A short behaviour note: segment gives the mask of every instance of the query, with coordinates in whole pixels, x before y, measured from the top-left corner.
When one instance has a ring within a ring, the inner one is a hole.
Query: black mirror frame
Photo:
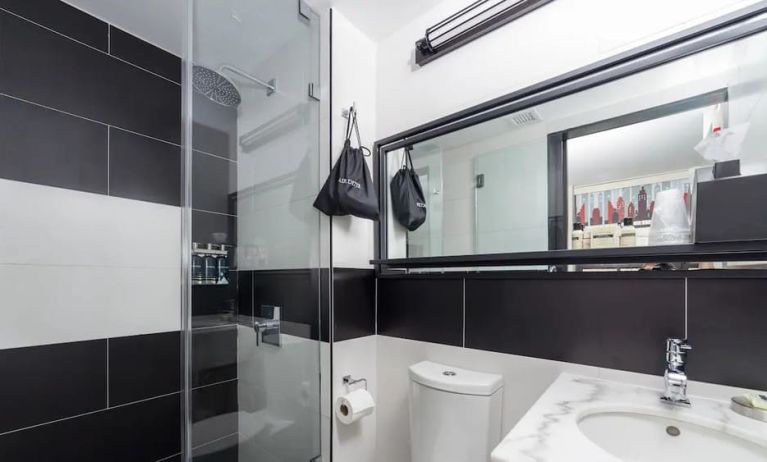
[[[388,209],[387,164],[387,153],[553,100],[617,80],[676,60],[756,34],[767,30],[767,17],[758,17],[767,14],[767,0],[757,3],[715,19],[611,57],[385,138],[374,143],[374,173],[378,186],[380,218],[375,230],[375,258],[372,262],[379,274],[398,268],[425,268],[528,265],[559,265],[585,263],[639,262],[664,260],[674,261],[767,260],[767,242],[672,246],[637,249],[623,249],[619,252],[610,249],[578,250],[551,250],[539,252],[388,259],[387,230]],[[563,185],[566,178],[564,143],[567,132],[549,134],[549,197],[555,200],[549,200],[549,249],[564,248],[562,240],[567,203]],[[722,89],[712,93],[696,97],[704,100],[721,97]],[[572,130],[587,130],[591,128],[579,127]]]

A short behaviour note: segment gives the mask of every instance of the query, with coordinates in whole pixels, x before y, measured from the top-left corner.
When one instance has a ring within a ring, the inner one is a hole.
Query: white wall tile
[[[266,344],[256,345],[256,335],[252,328],[240,326],[238,330],[238,369],[239,373],[238,390],[240,409],[238,417],[241,440],[248,442],[240,447],[240,459],[247,460],[309,460],[321,453],[320,375],[320,341],[283,334],[281,348]]]
[[[181,219],[180,208],[169,206],[14,181],[0,180],[0,264],[69,265],[127,267],[178,268],[181,261]]]
[[[167,269],[66,266],[0,265],[0,289],[3,299],[0,315],[0,349],[170,331],[180,330],[180,268]]]
[[[178,330],[181,326],[180,284],[181,280],[181,209],[175,207],[0,179],[0,291],[3,295],[3,308],[0,312],[0,349]]]
[[[359,338],[333,343],[333,403],[341,396],[347,393],[347,388],[342,382],[342,376],[349,375],[355,378],[366,378],[368,382],[368,390],[377,401],[377,391],[381,389],[378,382],[376,365],[377,353],[377,341],[376,336],[368,336]],[[349,425],[344,425],[334,416],[333,450],[334,460],[341,462],[373,462],[376,457],[376,430],[380,404],[376,402],[377,406],[373,414]],[[394,457],[388,460],[399,460]],[[380,452],[388,453],[388,449]]]

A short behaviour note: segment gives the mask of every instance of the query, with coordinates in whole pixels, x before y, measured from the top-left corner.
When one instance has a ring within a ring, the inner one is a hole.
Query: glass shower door
[[[194,460],[281,462],[309,462],[320,457],[320,216],[311,204],[320,186],[319,103],[312,93],[319,85],[319,16],[302,2],[278,0],[191,0],[190,57],[187,68],[189,151],[191,238],[194,248],[190,260],[190,328],[188,332],[189,452]],[[228,274],[208,277],[211,264],[220,271],[222,262],[228,266]]]

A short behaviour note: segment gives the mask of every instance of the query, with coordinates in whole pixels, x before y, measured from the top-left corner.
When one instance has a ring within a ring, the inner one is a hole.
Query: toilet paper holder
[[[351,375],[345,375],[347,376],[343,376],[342,380],[344,385],[349,386],[359,383],[364,382],[364,387],[366,391],[368,387],[368,386],[366,378],[353,379]]]

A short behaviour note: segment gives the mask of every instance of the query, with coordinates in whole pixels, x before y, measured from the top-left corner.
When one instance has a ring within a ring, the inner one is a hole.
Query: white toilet
[[[410,410],[411,462],[484,462],[489,460],[491,452],[500,441],[503,385],[503,379],[500,375],[460,369],[426,361],[410,366]]]

